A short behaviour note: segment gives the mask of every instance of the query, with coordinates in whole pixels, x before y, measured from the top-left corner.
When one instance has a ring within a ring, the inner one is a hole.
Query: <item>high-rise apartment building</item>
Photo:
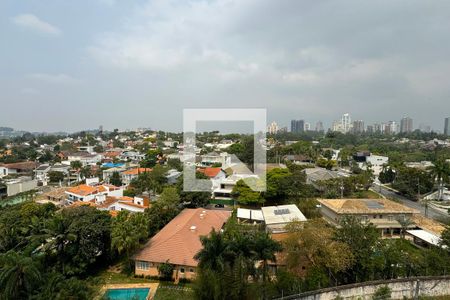
[[[304,125],[304,131],[310,131],[311,129],[311,124],[309,122],[305,122]]]
[[[413,131],[413,121],[412,119],[408,117],[405,117],[401,119],[400,126],[400,133],[409,133]]]
[[[299,133],[304,132],[304,120],[291,120],[291,132],[294,133]]]
[[[449,136],[450,134],[450,117],[446,117],[448,118],[445,118],[444,125],[444,135],[445,135]]]
[[[342,125],[343,133],[346,133],[350,131],[352,126],[350,114],[349,113],[345,113],[342,117],[341,121]]]
[[[364,121],[362,120],[357,120],[353,122],[352,128],[352,132],[356,134],[359,134],[364,132]]]
[[[316,124],[315,129],[316,132],[322,132],[324,131],[324,127],[322,122],[320,121],[319,120]]]
[[[279,131],[279,127],[277,123],[274,120],[267,128],[267,132],[270,134],[275,134]]]

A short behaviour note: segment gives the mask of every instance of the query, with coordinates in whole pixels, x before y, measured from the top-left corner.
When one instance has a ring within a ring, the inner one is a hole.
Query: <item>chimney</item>
[[[195,232],[196,230],[196,226],[194,225],[190,227],[190,231]]]

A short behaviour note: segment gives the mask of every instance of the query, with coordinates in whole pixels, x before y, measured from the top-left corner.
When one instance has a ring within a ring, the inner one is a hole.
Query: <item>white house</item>
[[[68,157],[67,161],[63,161],[62,163],[68,165],[70,165],[71,162],[76,161],[80,161],[83,166],[90,165],[95,165],[100,162],[101,162],[102,158],[103,158],[101,154],[92,154],[85,152],[75,152],[77,153],[72,153],[68,155]]]
[[[219,185],[213,189],[213,198],[216,199],[230,200],[232,199],[232,195],[231,194],[234,187],[239,180],[246,178],[258,178],[258,176],[257,175],[247,174],[234,174],[228,177],[224,178],[223,178],[219,181]]]
[[[221,152],[220,154],[215,152],[211,152],[209,153],[201,156],[201,165],[204,166],[210,166],[214,164],[221,164],[222,168],[226,168],[231,165],[231,156],[226,152]]]
[[[2,178],[6,176],[8,176],[8,168],[4,167],[5,166],[0,165],[0,178]]]
[[[71,203],[78,201],[88,202],[92,200],[97,196],[102,195],[108,196],[123,197],[123,188],[110,185],[106,185],[91,186],[83,184],[71,188],[64,192],[66,193],[68,202]]]

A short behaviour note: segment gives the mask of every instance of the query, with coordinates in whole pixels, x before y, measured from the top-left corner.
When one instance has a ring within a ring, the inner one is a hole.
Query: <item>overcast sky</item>
[[[368,124],[379,121],[399,120],[404,116],[412,117],[416,128],[422,122],[442,131],[445,117],[450,116],[450,1],[388,1],[218,0],[200,1],[138,0],[134,1],[104,0],[50,1],[43,0],[0,0],[0,125],[34,131],[74,131],[103,125],[105,129],[146,127],[178,131],[182,129],[182,108],[267,108],[268,120],[287,126],[291,119],[304,119],[313,124],[321,119],[327,127],[344,113],[349,112],[353,119],[363,119]]]

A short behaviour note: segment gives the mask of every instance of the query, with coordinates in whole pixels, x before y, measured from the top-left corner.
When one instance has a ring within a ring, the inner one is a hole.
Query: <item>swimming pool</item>
[[[111,300],[146,300],[150,290],[149,288],[121,288],[119,289],[108,289],[105,294],[105,298]]]

